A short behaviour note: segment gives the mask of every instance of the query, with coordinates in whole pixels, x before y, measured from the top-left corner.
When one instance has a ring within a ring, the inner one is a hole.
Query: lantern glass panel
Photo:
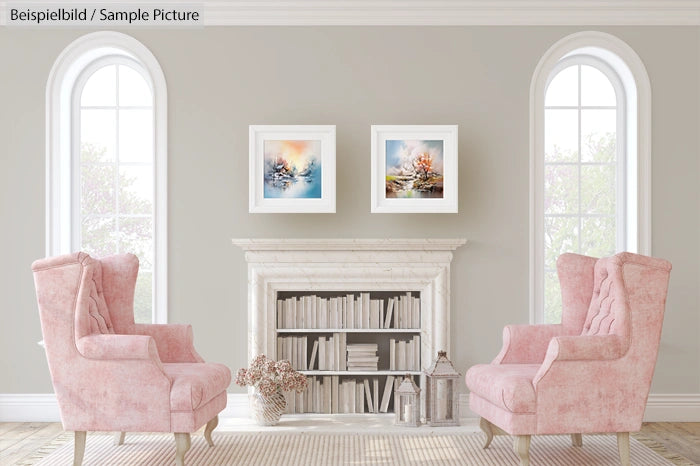
[[[400,421],[403,422],[409,423],[413,422],[412,415],[413,405],[412,400],[410,395],[400,395],[399,411]]]
[[[453,414],[453,380],[445,379],[436,379],[437,407],[436,420],[453,420]]]

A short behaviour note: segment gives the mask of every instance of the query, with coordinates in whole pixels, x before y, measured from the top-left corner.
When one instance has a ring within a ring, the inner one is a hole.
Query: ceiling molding
[[[316,26],[389,25],[394,26],[507,25],[700,25],[700,0],[415,0],[266,0],[194,1],[122,0],[111,5],[129,5],[145,7],[149,4],[193,6],[200,7],[206,26]],[[69,7],[71,3],[88,4],[83,0],[44,0],[36,3],[43,5],[54,3],[58,6]],[[5,25],[7,1],[0,1],[0,25]],[[101,2],[93,1],[97,7]]]
[[[228,2],[220,1],[205,2],[205,10],[208,24],[233,25],[466,25],[700,25],[700,0],[619,0],[612,1],[590,0],[354,0],[297,1],[291,0],[271,0],[245,1],[236,0]]]

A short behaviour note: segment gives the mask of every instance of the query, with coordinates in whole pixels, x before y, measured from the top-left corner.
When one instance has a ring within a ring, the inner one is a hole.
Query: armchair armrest
[[[162,369],[161,363],[155,341],[150,336],[109,334],[95,334],[82,337],[76,341],[76,345],[79,352],[85,357],[89,359],[104,360],[137,360],[152,361]]]
[[[160,360],[154,339],[150,336],[115,334],[93,334],[76,339],[76,347],[82,357],[72,355],[68,372],[52,377],[59,401],[69,400],[68,407],[62,406],[62,419],[64,427],[70,430],[167,431],[171,422],[170,392],[174,380],[166,373]],[[125,406],[130,409],[130,413],[124,413]]]
[[[547,352],[546,360],[559,361],[596,360],[606,360],[617,359],[623,355],[623,345],[622,338],[618,335],[611,334],[607,335],[571,336],[556,337],[551,340]]]
[[[185,324],[136,324],[133,331],[138,335],[146,335],[154,338],[162,363],[203,362],[205,361],[196,351],[193,345],[193,333],[191,325]]]
[[[508,325],[503,328],[503,345],[501,351],[492,362],[492,364],[508,364],[512,363],[529,364],[539,364],[544,360],[550,340],[554,337],[564,333],[563,327],[559,324],[542,324],[538,325]]]
[[[536,387],[540,380],[549,374],[554,378],[563,377],[570,377],[574,375],[581,376],[597,367],[602,369],[601,364],[621,358],[626,352],[627,348],[623,339],[618,335],[610,334],[608,335],[571,336],[556,337],[551,340],[544,361],[533,379],[533,383]]]

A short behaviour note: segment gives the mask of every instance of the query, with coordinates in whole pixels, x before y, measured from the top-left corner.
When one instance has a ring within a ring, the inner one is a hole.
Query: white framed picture
[[[249,213],[334,213],[336,208],[335,125],[250,125],[249,133]]]
[[[371,125],[371,213],[458,213],[458,125]]]

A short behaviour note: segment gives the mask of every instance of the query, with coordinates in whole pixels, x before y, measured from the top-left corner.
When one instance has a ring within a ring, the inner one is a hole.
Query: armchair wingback
[[[562,254],[557,263],[562,293],[562,323],[551,325],[511,325],[504,328],[502,350],[491,364],[477,365],[469,369],[465,377],[470,393],[470,408],[482,417],[481,425],[487,436],[487,447],[491,440],[494,425],[509,434],[517,436],[516,449],[521,456],[521,464],[528,464],[527,451],[531,434],[573,434],[575,445],[580,445],[580,433],[617,432],[622,462],[629,457],[629,432],[640,430],[658,352],[671,264],[665,260],[629,253],[621,253],[611,257],[599,259],[573,254]]]
[[[57,398],[64,430],[76,431],[75,465],[82,462],[86,431],[119,431],[121,443],[126,431],[175,433],[178,464],[184,464],[184,455],[190,444],[189,434],[207,423],[205,437],[211,446],[211,433],[218,421],[217,414],[226,407],[226,390],[231,380],[230,370],[224,365],[204,362],[194,349],[191,326],[174,324],[160,325],[134,323],[133,300],[139,259],[128,253],[97,260],[84,253],[75,253],[36,261],[32,265],[44,342],[51,378]]]

